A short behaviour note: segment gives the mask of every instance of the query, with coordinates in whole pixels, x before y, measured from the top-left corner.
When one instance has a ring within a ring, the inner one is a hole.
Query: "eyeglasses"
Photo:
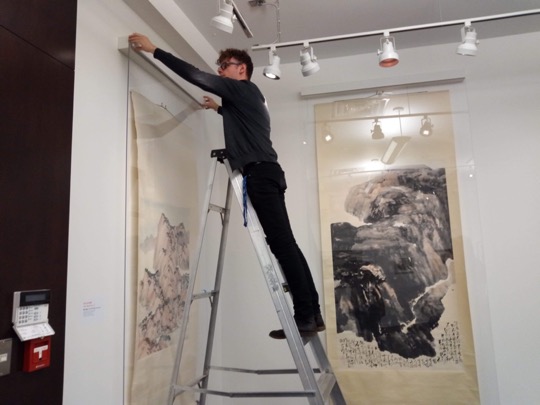
[[[226,70],[227,69],[229,65],[234,65],[238,66],[242,64],[243,63],[237,62],[220,62],[222,63],[216,62],[217,66],[222,70]]]

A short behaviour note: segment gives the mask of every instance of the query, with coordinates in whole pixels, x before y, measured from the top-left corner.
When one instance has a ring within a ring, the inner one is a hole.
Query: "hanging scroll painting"
[[[479,399],[462,241],[450,95],[447,90],[345,100],[315,105],[315,111],[326,319],[328,353],[348,404],[479,404]]]
[[[189,283],[190,267],[190,248],[198,216],[196,166],[191,129],[180,122],[162,106],[156,104],[137,92],[131,92],[136,141],[133,146],[134,174],[134,212],[132,219],[136,224],[136,251],[137,283],[135,332],[134,337],[133,372],[130,396],[130,405],[166,404],[168,398],[179,335],[179,328],[184,315],[183,310]],[[184,353],[181,374],[184,379],[194,375],[193,359],[195,337],[188,335],[184,345]],[[184,395],[174,403],[184,404],[195,404],[194,399]]]

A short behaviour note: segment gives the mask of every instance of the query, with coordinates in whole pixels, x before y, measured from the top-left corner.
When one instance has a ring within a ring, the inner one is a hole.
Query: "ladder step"
[[[189,391],[231,397],[311,397],[315,395],[315,392],[311,390],[301,391],[262,391],[258,392],[242,391],[232,392],[208,389],[201,388],[197,386],[208,377],[208,374],[204,374],[183,385],[174,385],[174,396]],[[260,375],[283,374],[298,374],[298,369],[248,369],[229,367],[215,366],[211,366],[211,369],[225,371],[248,373]],[[325,373],[320,376],[318,380],[319,389],[325,401],[329,396],[336,382],[335,376]],[[313,369],[314,373],[320,373],[320,369]]]
[[[192,299],[193,300],[199,299],[202,298],[214,297],[217,293],[217,291],[213,290],[209,291],[205,291],[197,294],[193,294]]]
[[[199,384],[208,377],[208,374],[204,374],[196,378],[189,382],[185,385],[173,385],[173,387],[174,397],[175,397],[184,392],[193,390],[194,386]]]
[[[190,391],[191,392],[203,393],[205,394],[223,396],[233,398],[277,397],[315,397],[316,393],[312,390],[304,391],[231,391],[224,391],[211,389],[207,389],[189,386],[175,386],[175,391],[178,393]]]
[[[210,211],[214,211],[223,214],[226,212],[226,208],[210,203],[208,207],[209,212]]]
[[[248,369],[231,367],[215,366],[210,366],[211,369],[215,370],[224,371],[228,371],[242,373],[254,374],[259,375],[269,375],[292,374],[298,374],[298,369]],[[316,373],[321,373],[320,369],[314,367],[313,372]]]

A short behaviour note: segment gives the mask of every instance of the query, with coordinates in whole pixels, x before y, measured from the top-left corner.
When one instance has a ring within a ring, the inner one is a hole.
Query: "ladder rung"
[[[208,373],[196,378],[184,385],[174,385],[175,396],[187,391],[197,392],[215,395],[234,397],[309,397],[315,395],[313,391],[273,391],[251,392],[231,392],[207,389],[206,390],[195,386],[208,377]],[[259,375],[282,374],[297,374],[299,370],[293,369],[277,369],[259,370],[236,368],[230,367],[212,366],[211,368],[215,370],[239,372],[250,373]],[[322,374],[318,380],[319,389],[324,399],[328,398],[336,382],[335,377],[331,374]],[[319,373],[320,369],[314,369],[314,373]]]
[[[208,374],[204,374],[199,377],[197,377],[192,380],[185,385],[175,385],[173,386],[174,390],[174,395],[175,397],[184,392],[189,390],[190,391],[194,389],[192,388],[208,377]]]
[[[226,396],[232,398],[266,397],[315,397],[315,391],[310,390],[306,391],[262,391],[258,392],[254,391],[253,392],[247,391],[237,391],[233,392],[199,388],[186,386],[176,386],[175,388],[179,390],[179,392],[188,391],[202,393],[210,395]]]
[[[245,373],[261,375],[269,375],[290,374],[298,374],[298,369],[247,369],[230,367],[216,366],[210,366],[210,368],[214,370],[225,371],[229,371],[241,373]],[[316,373],[320,373],[320,369],[314,367],[313,372]]]
[[[226,212],[226,208],[213,204],[209,204],[208,209],[209,211],[213,211],[218,212],[222,214]]]
[[[202,298],[206,298],[215,296],[217,292],[214,290],[210,290],[212,291],[205,291],[197,294],[193,294],[192,299],[194,300]]]

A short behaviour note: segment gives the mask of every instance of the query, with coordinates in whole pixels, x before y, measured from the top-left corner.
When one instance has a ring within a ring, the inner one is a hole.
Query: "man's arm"
[[[176,57],[170,53],[159,48],[150,41],[145,35],[134,33],[127,37],[133,49],[139,52],[142,51],[152,53],[154,57],[162,62],[169,68],[185,80],[204,90],[220,96],[222,98],[232,94],[234,85],[232,80],[226,80],[215,74],[204,72],[185,61]]]

